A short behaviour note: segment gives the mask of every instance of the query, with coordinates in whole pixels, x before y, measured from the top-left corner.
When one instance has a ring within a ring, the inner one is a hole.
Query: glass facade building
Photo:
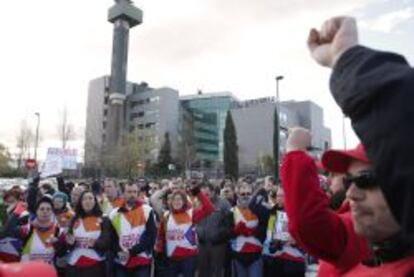
[[[193,127],[192,132],[193,145],[195,153],[195,159],[204,161],[217,162],[223,162],[223,134],[225,126],[226,115],[231,106],[234,101],[237,101],[231,93],[200,93],[196,95],[181,97],[180,101],[181,107],[190,113]]]

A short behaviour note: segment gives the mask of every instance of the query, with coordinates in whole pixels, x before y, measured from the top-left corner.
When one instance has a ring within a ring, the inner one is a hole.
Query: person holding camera
[[[263,259],[264,263],[263,272],[263,277],[280,276],[289,276],[293,277],[298,276],[305,276],[305,254],[296,244],[295,240],[291,236],[288,231],[288,220],[286,212],[284,210],[284,193],[282,187],[277,187],[267,188],[265,187],[258,190],[250,202],[249,207],[252,212],[267,226],[266,231],[266,237],[263,244]]]

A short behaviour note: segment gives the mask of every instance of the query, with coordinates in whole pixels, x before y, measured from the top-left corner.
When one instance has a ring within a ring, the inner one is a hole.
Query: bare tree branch
[[[21,168],[23,159],[27,159],[30,158],[30,149],[33,142],[34,137],[32,131],[25,120],[21,120],[20,126],[18,134],[16,138],[16,145],[18,150],[17,159],[17,164],[19,169]]]
[[[60,120],[57,127],[58,133],[59,138],[62,144],[62,149],[66,149],[67,145],[67,142],[76,138],[76,137],[73,124],[70,123],[68,117],[68,110],[66,106],[65,106],[61,112],[60,115]]]

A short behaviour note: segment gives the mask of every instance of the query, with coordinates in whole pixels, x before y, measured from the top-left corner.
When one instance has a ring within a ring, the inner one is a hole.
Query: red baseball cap
[[[18,263],[0,264],[0,277],[23,277],[32,276],[53,277],[58,277],[53,267],[45,263],[41,262],[24,262],[22,263]]]
[[[360,143],[355,149],[345,150],[329,150],[325,152],[322,157],[322,164],[325,169],[330,172],[343,173],[347,171],[350,164],[353,160],[356,160],[368,163],[371,163],[366,155],[364,146]]]

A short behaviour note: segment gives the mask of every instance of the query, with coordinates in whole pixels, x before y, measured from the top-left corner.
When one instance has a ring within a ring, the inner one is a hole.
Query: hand
[[[291,129],[290,128],[288,138],[286,144],[286,151],[288,152],[300,150],[301,151],[306,151],[307,149],[311,144],[312,137],[311,136],[310,132],[306,129],[300,127],[296,127]]]
[[[129,255],[130,256],[128,251],[120,251],[119,253],[118,251],[118,256],[120,259],[122,263],[127,263],[129,259]]]
[[[320,65],[332,68],[340,57],[345,51],[358,44],[358,33],[355,19],[351,17],[333,17],[323,23],[321,30],[311,29],[308,38],[307,44],[312,56]]]
[[[190,191],[191,195],[196,196],[200,193],[201,189],[199,184],[195,185],[190,189]]]
[[[70,245],[74,245],[75,241],[75,237],[71,234],[66,234],[65,238],[66,242]]]
[[[87,244],[88,248],[93,248],[95,244],[95,240],[93,239],[89,239]]]

